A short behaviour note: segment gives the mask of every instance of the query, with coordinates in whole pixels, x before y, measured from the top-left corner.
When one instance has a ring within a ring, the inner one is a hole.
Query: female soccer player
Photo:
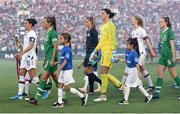
[[[40,84],[39,84],[37,92],[34,98],[27,99],[27,103],[28,102],[35,105],[37,104],[39,99],[41,98],[44,91],[46,87],[46,81],[51,75],[56,85],[57,88],[58,86],[58,80],[57,76],[55,72],[59,66],[54,63],[57,62],[59,60],[58,55],[58,34],[56,30],[56,22],[55,17],[51,17],[47,16],[48,17],[45,17],[42,23],[43,28],[46,30],[44,42],[45,57],[44,64],[43,68],[44,67],[41,78]]]
[[[60,64],[59,69],[60,72],[58,82],[59,82],[58,93],[58,102],[55,102],[52,106],[53,108],[57,108],[64,107],[64,104],[62,100],[63,96],[63,87],[64,85],[65,89],[71,93],[76,95],[80,97],[81,98],[82,106],[85,106],[87,101],[88,95],[84,94],[83,94],[76,89],[72,87],[72,84],[75,83],[73,76],[72,61],[72,54],[71,43],[70,45],[71,38],[70,34],[66,33],[62,33],[59,38],[60,43],[63,45],[63,49],[62,47],[61,53],[60,62],[56,62],[56,64]]]
[[[9,98],[13,100],[17,99],[21,99],[23,98],[22,94],[24,89],[25,81],[25,76],[27,72],[28,72],[30,76],[35,83],[39,83],[39,80],[37,76],[36,75],[36,65],[37,57],[36,53],[37,37],[35,31],[34,32],[33,28],[37,22],[35,19],[27,19],[24,21],[24,25],[26,32],[26,33],[24,37],[23,50],[22,52],[16,54],[16,58],[20,60],[21,60],[20,68],[19,73],[19,77],[18,90],[18,94],[15,96]]]
[[[101,96],[96,99],[94,99],[95,102],[104,101],[108,100],[107,99],[106,95],[107,91],[108,81],[111,81],[117,88],[121,88],[123,87],[122,83],[118,80],[112,75],[108,73],[108,72],[112,65],[112,60],[111,62],[112,57],[112,53],[116,48],[117,43],[116,38],[116,28],[115,26],[110,19],[114,17],[115,13],[112,13],[110,9],[104,8],[106,9],[102,9],[101,15],[102,21],[103,19],[103,24],[100,29],[100,40],[97,46],[93,52],[90,57],[90,61],[96,58],[95,57],[96,52],[100,50],[101,52],[101,60],[100,75],[102,83],[101,88]]]
[[[126,48],[125,59],[126,59],[125,62],[127,65],[126,69],[125,70],[126,74],[127,72],[127,77],[125,83],[125,87],[123,91],[124,95],[124,99],[118,102],[118,104],[129,104],[128,101],[129,95],[130,93],[130,89],[131,87],[138,88],[141,93],[145,96],[145,102],[148,103],[152,99],[152,95],[148,94],[144,88],[142,82],[140,78],[141,78],[140,73],[140,69],[138,63],[138,55],[139,55],[137,51],[138,51],[138,44],[136,40],[131,38],[127,40]]]
[[[159,59],[157,70],[157,75],[158,75],[155,88],[155,93],[153,95],[153,99],[159,99],[160,97],[160,92],[162,87],[163,81],[164,72],[168,67],[168,70],[172,78],[175,80],[177,88],[179,88],[180,86],[180,80],[179,76],[177,76],[175,65],[176,59],[176,55],[174,43],[174,32],[172,30],[170,21],[169,17],[162,17],[160,20],[160,26],[161,30],[160,34],[161,46],[161,55]]]
[[[131,19],[131,24],[133,28],[133,31],[131,33],[133,39],[137,39],[139,48],[139,51],[140,55],[138,59],[138,63],[140,66],[140,70],[144,77],[147,82],[148,86],[147,92],[148,91],[150,91],[154,89],[154,86],[151,78],[149,73],[148,72],[145,68],[145,62],[147,53],[146,52],[146,48],[145,44],[146,44],[148,48],[151,55],[152,56],[154,57],[156,55],[148,38],[147,35],[146,31],[143,28],[143,21],[141,17],[137,16],[132,16]],[[126,75],[125,77],[124,75],[123,80],[125,80]],[[125,75],[127,74],[126,72]]]
[[[86,43],[86,55],[84,61],[84,72],[86,75],[84,79],[85,81],[85,86],[83,88],[79,88],[81,91],[86,92],[87,92],[87,86],[89,81],[89,92],[92,93],[94,92],[94,85],[94,81],[96,81],[100,84],[97,85],[99,86],[95,91],[100,91],[101,80],[97,77],[95,73],[93,72],[94,68],[97,68],[97,63],[94,65],[92,65],[89,63],[89,59],[90,55],[96,47],[98,43],[98,33],[96,29],[95,28],[95,23],[93,17],[88,17],[85,23],[85,25],[88,29],[86,33],[87,34]]]

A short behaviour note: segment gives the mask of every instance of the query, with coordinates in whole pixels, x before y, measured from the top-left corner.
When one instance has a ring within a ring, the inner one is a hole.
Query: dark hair
[[[142,18],[139,16],[132,16],[139,22],[137,24],[143,28],[144,27],[144,23]]]
[[[67,39],[68,44],[69,42],[69,47],[71,47],[71,37],[69,33],[63,33],[61,34],[66,41]]]
[[[87,17],[87,21],[88,20],[91,22],[92,26],[92,28],[95,27],[95,22],[93,17]]]
[[[105,9],[101,9],[104,10],[108,15],[109,13],[109,18],[113,18],[115,15],[116,14],[109,9],[107,8],[103,8]]]
[[[52,25],[54,30],[56,30],[56,20],[54,16],[49,16],[45,17],[45,18],[49,24],[50,22],[51,24]]]
[[[36,23],[37,25],[37,21],[34,19],[26,19],[27,22],[33,25],[31,26],[33,27]]]
[[[140,56],[138,43],[137,38],[133,39],[134,38],[129,38],[127,41],[127,42],[129,45],[133,45],[133,46],[136,51],[138,55],[138,58]]]
[[[170,20],[170,18],[168,17],[162,17],[162,20],[163,18],[166,23],[167,23],[167,27],[171,28],[172,26]]]

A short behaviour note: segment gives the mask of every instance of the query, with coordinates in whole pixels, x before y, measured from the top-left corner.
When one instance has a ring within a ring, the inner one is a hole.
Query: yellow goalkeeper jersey
[[[96,50],[100,50],[102,51],[107,49],[114,50],[116,49],[117,40],[116,37],[116,26],[111,22],[113,21],[108,21],[107,23],[103,24],[100,28],[100,39],[98,44],[96,48]]]

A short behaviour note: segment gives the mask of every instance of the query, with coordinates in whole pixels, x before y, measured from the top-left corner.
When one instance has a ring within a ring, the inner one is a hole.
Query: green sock
[[[177,76],[173,79],[176,81],[177,86],[180,86],[180,80],[179,76]]]
[[[38,102],[39,99],[41,99],[43,92],[46,86],[46,81],[40,81],[40,83],[38,87],[38,89],[36,93],[35,98]]]
[[[163,79],[161,78],[157,78],[155,89],[155,94],[160,95],[160,91],[162,87],[163,81]]]

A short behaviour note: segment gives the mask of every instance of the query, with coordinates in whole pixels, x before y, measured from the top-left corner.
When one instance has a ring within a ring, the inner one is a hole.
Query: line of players
[[[123,91],[124,97],[121,101],[117,102],[120,104],[128,104],[128,99],[131,87],[135,87],[139,89],[143,93],[145,97],[145,102],[148,103],[152,98],[156,99],[160,99],[160,91],[162,87],[163,78],[163,74],[166,68],[167,67],[171,75],[176,82],[172,87],[179,88],[180,84],[180,80],[176,73],[175,66],[175,62],[179,60],[176,57],[174,45],[174,34],[171,27],[170,21],[168,17],[162,17],[160,20],[161,36],[160,34],[162,49],[157,72],[158,76],[155,87],[154,86],[149,73],[144,67],[145,63],[145,58],[147,54],[145,48],[148,47],[150,51],[151,56],[156,56],[156,55],[150,42],[146,32],[143,28],[143,21],[141,17],[137,16],[131,16],[131,24],[133,28],[131,35],[132,38],[129,38],[126,43],[126,47],[125,60],[123,60],[126,64],[124,75],[121,82],[114,76],[109,73],[109,69],[112,68],[113,63],[118,61],[117,55],[115,50],[117,46],[116,33],[116,27],[111,20],[115,15],[110,9],[104,8],[101,12],[101,18],[103,22],[102,26],[100,28],[100,39],[98,43],[98,34],[95,28],[95,23],[92,17],[87,18],[86,23],[87,30],[86,49],[86,56],[84,62],[85,82],[85,86],[78,90],[72,87],[72,84],[75,82],[73,78],[73,72],[71,42],[71,37],[69,33],[62,33],[58,39],[58,34],[56,31],[56,22],[54,17],[45,17],[42,23],[43,28],[46,30],[44,41],[45,57],[42,74],[40,78],[40,83],[38,78],[36,75],[36,60],[37,62],[36,49],[37,37],[33,27],[37,22],[33,19],[26,19],[24,23],[25,28],[27,32],[24,38],[23,52],[16,54],[16,58],[21,60],[19,75],[18,94],[10,99],[23,99],[23,92],[25,84],[25,80],[24,76],[28,72],[34,84],[38,85],[38,89],[34,98],[27,98],[26,100],[30,103],[36,105],[42,97],[46,98],[49,92],[49,89],[47,89],[47,81],[51,75],[57,87],[58,93],[58,100],[51,106],[57,108],[64,107],[63,96],[63,88],[71,93],[76,95],[80,97],[82,104],[82,106],[86,105],[87,100],[88,96],[87,92],[92,93],[98,91],[102,94],[97,98],[93,100],[95,102],[106,101],[107,97],[106,95],[107,91],[108,81],[112,82],[118,89]],[[144,77],[148,85],[148,91],[155,90],[153,95],[146,92],[143,86],[141,79],[142,75]],[[96,73],[93,72],[93,68],[97,66],[97,62],[100,58],[100,80]],[[63,48],[59,57],[58,53],[58,41],[63,47]],[[94,91],[94,81],[98,82],[98,89]],[[86,88],[89,83],[89,90]],[[28,94],[28,88],[25,92]],[[101,55],[101,58],[98,56]]]

